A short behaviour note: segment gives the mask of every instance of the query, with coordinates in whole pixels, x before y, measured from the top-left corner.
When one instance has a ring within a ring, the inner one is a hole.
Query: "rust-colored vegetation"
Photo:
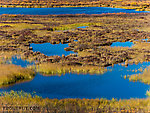
[[[49,15],[45,16],[33,15],[1,15],[0,18],[1,22],[0,24],[1,30],[0,28],[0,33],[2,37],[0,40],[0,47],[1,45],[0,51],[1,59],[7,58],[7,59],[14,55],[19,55],[23,59],[30,61],[36,61],[36,65],[41,65],[46,63],[54,65],[75,67],[85,67],[96,66],[102,68],[116,64],[124,62],[126,66],[129,64],[142,62],[145,61],[149,61],[149,49],[150,43],[142,41],[144,39],[149,39],[150,33],[148,29],[150,27],[149,23],[149,19],[150,15],[145,13],[146,14],[131,14],[119,13],[117,14],[111,14],[89,15]],[[47,56],[39,52],[33,52],[30,46],[31,43],[48,43],[55,44],[59,44],[59,43],[63,44],[68,43],[69,47],[64,49],[68,51],[73,51],[78,54],[73,54],[66,56],[65,55],[59,56]],[[126,42],[128,41],[133,42],[134,46],[130,48],[128,47],[109,47],[114,42]],[[76,28],[82,26],[89,26],[85,28]],[[78,72],[77,70],[73,72]],[[98,72],[94,71],[90,71],[93,72]]]
[[[147,10],[148,12],[150,9],[150,1],[148,0],[16,0],[18,1],[14,0],[2,0],[0,1],[1,7],[21,7],[34,8],[32,7],[36,8],[49,7],[110,7],[130,9],[135,9],[139,11]]]

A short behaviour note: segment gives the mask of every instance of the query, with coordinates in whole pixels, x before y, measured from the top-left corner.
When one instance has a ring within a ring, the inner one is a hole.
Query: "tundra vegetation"
[[[60,99],[62,100],[54,99],[49,99],[47,98],[43,99],[36,95],[30,94],[20,91],[21,92],[17,92],[12,91],[8,93],[6,92],[1,93],[0,100],[0,105],[1,111],[10,112],[14,111],[17,112],[60,112],[76,112],[80,113],[87,112],[94,112],[92,113],[101,112],[149,112],[149,108],[150,100],[149,98],[145,99],[137,99],[121,100],[117,100],[113,98],[112,100],[107,100],[102,98],[100,99]]]
[[[131,75],[129,78],[130,81],[140,81],[147,84],[150,84],[150,75],[149,77],[150,73],[149,75],[150,71],[150,67],[148,67],[144,69],[143,73],[139,74]]]
[[[135,9],[139,11],[139,10],[142,11],[144,10],[149,11],[150,9],[150,1],[148,0],[16,0],[18,1],[14,0],[1,0],[0,3],[1,7],[19,7],[34,8],[32,7],[36,8],[51,7],[107,7],[120,8],[131,9]]]
[[[30,80],[34,77],[35,73],[35,72],[31,70],[26,68],[22,68],[21,66],[18,66],[10,64],[0,64],[0,87],[13,84],[17,82],[20,82],[24,80]]]
[[[80,14],[82,15],[48,15],[44,16],[40,15],[0,15],[0,67],[4,68],[1,73],[4,79],[5,80],[1,80],[1,84],[7,85],[24,80],[31,80],[34,76],[34,71],[37,72],[44,73],[44,75],[54,75],[56,74],[61,75],[65,73],[71,72],[76,73],[82,73],[101,74],[105,72],[107,67],[115,64],[122,63],[126,66],[130,64],[148,61],[150,60],[150,45],[149,41],[150,33],[149,31],[150,27],[150,14],[145,13],[137,14],[132,14],[118,13],[116,14],[110,14],[88,15]],[[61,112],[65,111],[67,112],[71,110],[75,112],[109,112],[113,111],[115,112],[119,111],[126,112],[132,111],[147,112],[149,107],[149,99],[140,99],[120,100],[90,99],[64,99],[60,100],[54,99],[43,99],[39,97],[25,96],[29,94],[20,95],[15,92],[11,93],[6,93],[0,97],[1,106],[4,105],[24,105],[36,105],[47,108],[45,110],[53,110],[50,112]],[[65,48],[66,51],[73,51],[77,53],[77,54],[64,55],[60,56],[47,56],[38,51],[34,53],[30,45],[32,43],[40,43],[63,44],[68,43],[69,47]],[[6,62],[14,56],[18,56],[25,60],[34,61],[36,65],[25,68],[9,64]],[[128,41],[135,43],[132,47],[111,47],[112,42],[126,42]],[[130,79],[135,78],[136,80],[140,79],[142,82],[149,79],[147,74],[136,76],[139,78],[134,77],[128,78]],[[83,26],[89,26],[85,28],[76,28]],[[9,71],[7,73],[5,72],[8,67]],[[149,95],[149,90],[146,94]],[[148,39],[146,41],[142,39]]]

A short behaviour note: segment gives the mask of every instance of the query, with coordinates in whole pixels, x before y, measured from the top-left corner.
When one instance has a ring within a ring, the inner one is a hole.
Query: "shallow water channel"
[[[129,75],[134,74],[136,73],[131,70],[137,70],[142,67],[142,68],[146,68],[146,66],[150,65],[150,62],[144,62],[144,63],[136,65],[130,65],[127,67],[122,66],[118,64],[114,65],[114,67],[107,67],[108,71],[105,73],[101,75],[95,75],[85,74],[87,75],[80,74],[76,74],[66,73],[65,75],[59,76],[44,76],[38,73],[37,74],[33,80],[26,82],[20,83],[7,87],[0,89],[0,91],[8,91],[12,90],[16,91],[20,91],[22,90],[26,92],[31,93],[35,91],[37,95],[41,96],[44,98],[48,97],[49,98],[56,98],[60,99],[65,98],[90,98],[88,99],[95,98],[105,98],[110,99],[115,98],[119,99],[140,98],[146,98],[146,92],[149,88],[149,85],[143,84],[145,83],[135,82],[129,82],[129,80],[122,77],[125,75]],[[38,51],[42,52],[47,55],[54,55],[57,53],[47,53],[48,50],[51,50],[53,45],[49,46],[46,42],[45,44],[35,44],[31,44],[31,47],[32,45],[34,51]],[[12,63],[18,65],[20,65],[24,67],[30,63],[14,57],[13,59],[12,57]],[[64,46],[62,43],[60,47],[59,46],[59,51],[56,51],[60,54],[64,54],[62,50]],[[40,50],[38,49],[45,48],[46,48],[45,52],[43,52],[44,49]],[[136,72],[139,73],[141,72]]]

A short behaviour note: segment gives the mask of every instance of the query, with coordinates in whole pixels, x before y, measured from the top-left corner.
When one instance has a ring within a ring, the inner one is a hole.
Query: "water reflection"
[[[144,62],[144,63],[136,65],[129,65],[128,67],[124,67],[120,65],[117,64],[112,67],[108,67],[108,69],[113,71],[109,71],[102,75],[93,75],[85,74],[87,75],[79,74],[81,75],[67,73],[67,74],[60,76],[43,76],[39,74],[37,74],[33,80],[25,83],[16,84],[12,86],[5,88],[1,89],[1,91],[9,91],[11,90],[18,91],[22,90],[26,92],[31,93],[35,91],[37,95],[41,96],[44,98],[48,97],[49,98],[56,98],[60,99],[65,98],[90,98],[88,99],[95,98],[105,98],[109,99],[114,98],[120,99],[139,98],[145,98],[146,96],[146,92],[149,88],[149,85],[147,85],[143,83],[137,82],[128,82],[130,81],[120,76],[135,74],[136,73],[131,70],[136,69],[138,70],[141,67],[145,68],[146,66],[150,65],[150,63],[148,62]]]

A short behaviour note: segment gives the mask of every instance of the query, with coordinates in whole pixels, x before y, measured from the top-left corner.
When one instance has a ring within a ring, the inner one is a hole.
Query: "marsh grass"
[[[0,64],[12,63],[11,62],[11,58],[19,53],[16,52],[12,52],[10,50],[9,52],[0,51]]]
[[[150,97],[150,90],[147,90],[146,93],[147,96]]]
[[[17,92],[13,91],[9,91],[11,92],[4,92],[0,94],[0,110],[2,110],[2,107],[10,106],[13,107],[18,106],[23,107],[27,107],[36,106],[40,108],[35,110],[25,110],[19,109],[21,110],[15,110],[16,113],[18,111],[23,112],[23,111],[30,112],[53,112],[71,112],[69,111],[81,113],[86,112],[93,112],[91,113],[100,112],[148,112],[149,108],[150,100],[150,98],[144,99],[139,99],[121,100],[117,100],[113,98],[111,99],[113,100],[102,99],[104,98],[98,99],[60,99],[62,100],[54,99],[47,99],[49,98],[44,99],[34,94],[26,93],[22,91]],[[10,111],[14,111],[9,109],[4,112]]]
[[[130,76],[129,79],[131,81],[140,81],[147,84],[150,84],[150,67],[146,67],[148,68],[144,69],[143,73],[139,74],[135,74]]]
[[[53,27],[53,29],[54,31],[59,30],[69,30],[74,29],[78,27],[85,26],[89,26],[93,24],[91,23],[74,23],[76,24],[72,24],[62,25],[57,27]]]
[[[44,63],[40,64],[36,66],[31,66],[28,68],[34,69],[38,72],[42,73],[46,75],[61,75],[67,73],[71,73],[84,74],[88,74],[86,73],[93,74],[102,74],[108,69],[102,68],[104,67],[92,66],[73,66],[63,65],[55,63],[56,64],[52,63]]]
[[[6,85],[10,85],[20,81],[26,80],[30,80],[34,77],[35,73],[35,72],[31,70],[26,68],[22,68],[22,67],[11,64],[0,64],[0,85],[1,87]]]
[[[30,24],[24,23],[12,24],[14,23],[10,24],[2,24],[4,23],[0,24],[0,26],[8,25],[12,27],[5,28],[1,28],[2,30],[7,31],[18,31],[26,29],[32,29],[45,27],[41,24]]]

